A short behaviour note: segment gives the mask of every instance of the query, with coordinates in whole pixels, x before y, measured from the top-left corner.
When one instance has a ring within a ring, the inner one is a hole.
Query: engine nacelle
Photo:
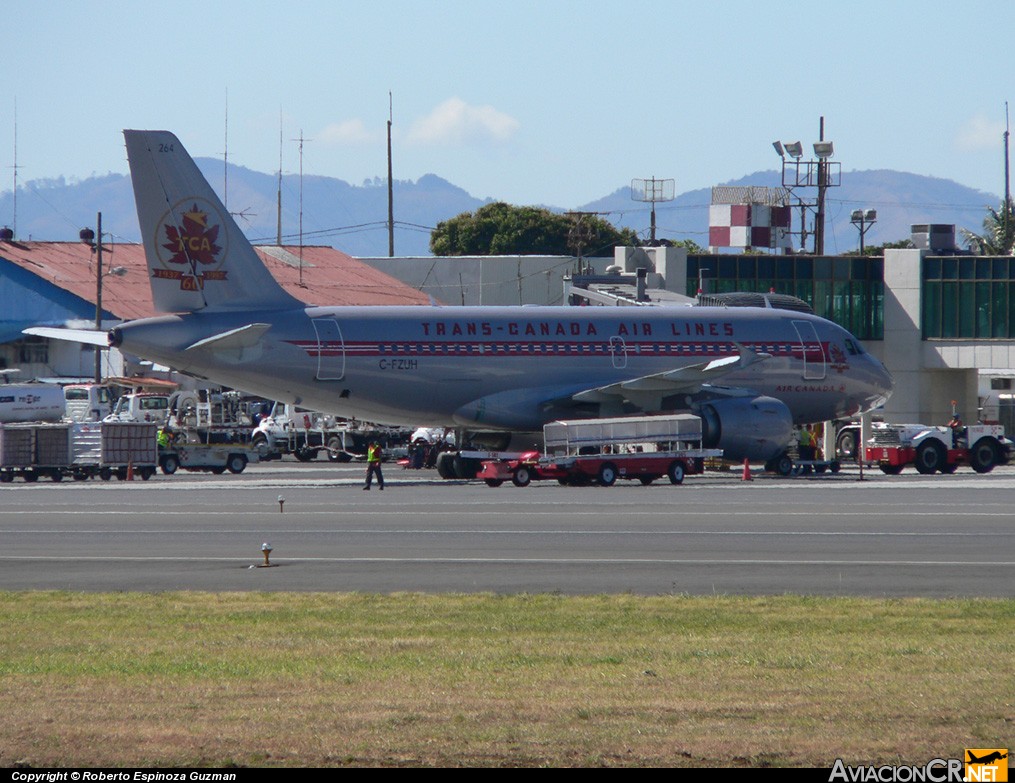
[[[732,460],[768,461],[784,451],[790,441],[793,429],[792,416],[787,406],[779,399],[763,396],[752,398],[736,398],[712,400],[699,404],[696,411],[702,418],[703,428],[703,442],[706,448],[723,448],[725,458]]]

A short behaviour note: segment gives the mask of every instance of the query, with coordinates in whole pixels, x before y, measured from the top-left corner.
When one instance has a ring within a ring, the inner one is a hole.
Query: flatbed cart
[[[478,477],[494,488],[509,480],[517,486],[526,486],[531,480],[555,480],[564,485],[589,485],[612,486],[618,479],[637,480],[645,486],[665,476],[674,485],[682,483],[684,476],[703,472],[704,459],[722,456],[722,450],[701,448],[702,429],[700,417],[689,414],[553,422],[544,426],[545,456],[532,451],[515,459],[485,461]]]

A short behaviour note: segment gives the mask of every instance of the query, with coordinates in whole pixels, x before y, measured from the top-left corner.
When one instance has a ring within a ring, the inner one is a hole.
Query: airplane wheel
[[[792,474],[794,467],[792,459],[786,454],[782,454],[773,462],[774,471],[782,476],[789,476]]]
[[[668,468],[667,474],[671,484],[678,485],[682,483],[684,479],[685,471],[684,465],[678,460],[673,461]]]
[[[918,472],[924,475],[929,475],[934,473],[946,464],[946,456],[944,448],[938,441],[925,441],[917,450],[915,458],[915,466]]]
[[[969,458],[970,465],[977,473],[986,473],[991,471],[997,462],[997,454],[998,450],[995,445],[995,441],[991,438],[982,438],[976,442],[970,451]]]
[[[438,474],[442,479],[449,480],[455,478],[452,468],[452,461],[455,455],[451,452],[444,452],[438,455],[435,465]]]
[[[531,480],[531,476],[530,469],[523,465],[516,468],[512,477],[512,481],[515,486],[520,487],[528,486]]]
[[[839,433],[836,442],[836,454],[843,459],[849,460],[855,458],[856,446],[856,431],[849,429],[845,429]]]
[[[618,475],[617,467],[612,462],[606,462],[601,465],[597,476],[600,484],[605,487],[611,486],[616,482]]]

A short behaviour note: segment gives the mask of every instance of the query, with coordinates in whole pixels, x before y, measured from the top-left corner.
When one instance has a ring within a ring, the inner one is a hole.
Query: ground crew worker
[[[370,490],[373,476],[376,475],[380,491],[384,490],[384,482],[381,468],[382,450],[378,442],[374,441],[369,445],[367,453],[367,463],[366,484],[362,490]]]
[[[960,439],[964,433],[964,426],[961,417],[958,413],[953,413],[952,417],[947,426],[952,430],[952,436],[953,448],[958,447]]]
[[[809,429],[801,424],[798,434],[798,448],[799,460],[804,461],[813,460],[813,455],[811,433]]]
[[[157,444],[160,449],[165,449],[169,447],[170,441],[170,431],[167,425],[159,431],[157,438]]]

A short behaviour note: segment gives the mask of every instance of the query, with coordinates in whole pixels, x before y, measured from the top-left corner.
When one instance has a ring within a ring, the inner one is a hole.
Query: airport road
[[[157,591],[170,590],[460,591],[597,593],[798,594],[897,596],[1015,596],[1015,466],[980,477],[964,468],[955,476],[885,476],[874,470],[860,483],[856,471],[787,479],[765,476],[747,484],[735,473],[688,478],[682,486],[619,484],[610,488],[565,488],[553,483],[491,489],[480,483],[441,482],[433,473],[386,466],[387,491],[361,492],[362,466],[286,463],[252,465],[241,475],[180,474],[135,482],[99,481],[0,485],[0,590],[40,589]],[[273,545],[272,568],[259,568],[261,543]],[[284,514],[279,512],[278,495],[285,496]]]

